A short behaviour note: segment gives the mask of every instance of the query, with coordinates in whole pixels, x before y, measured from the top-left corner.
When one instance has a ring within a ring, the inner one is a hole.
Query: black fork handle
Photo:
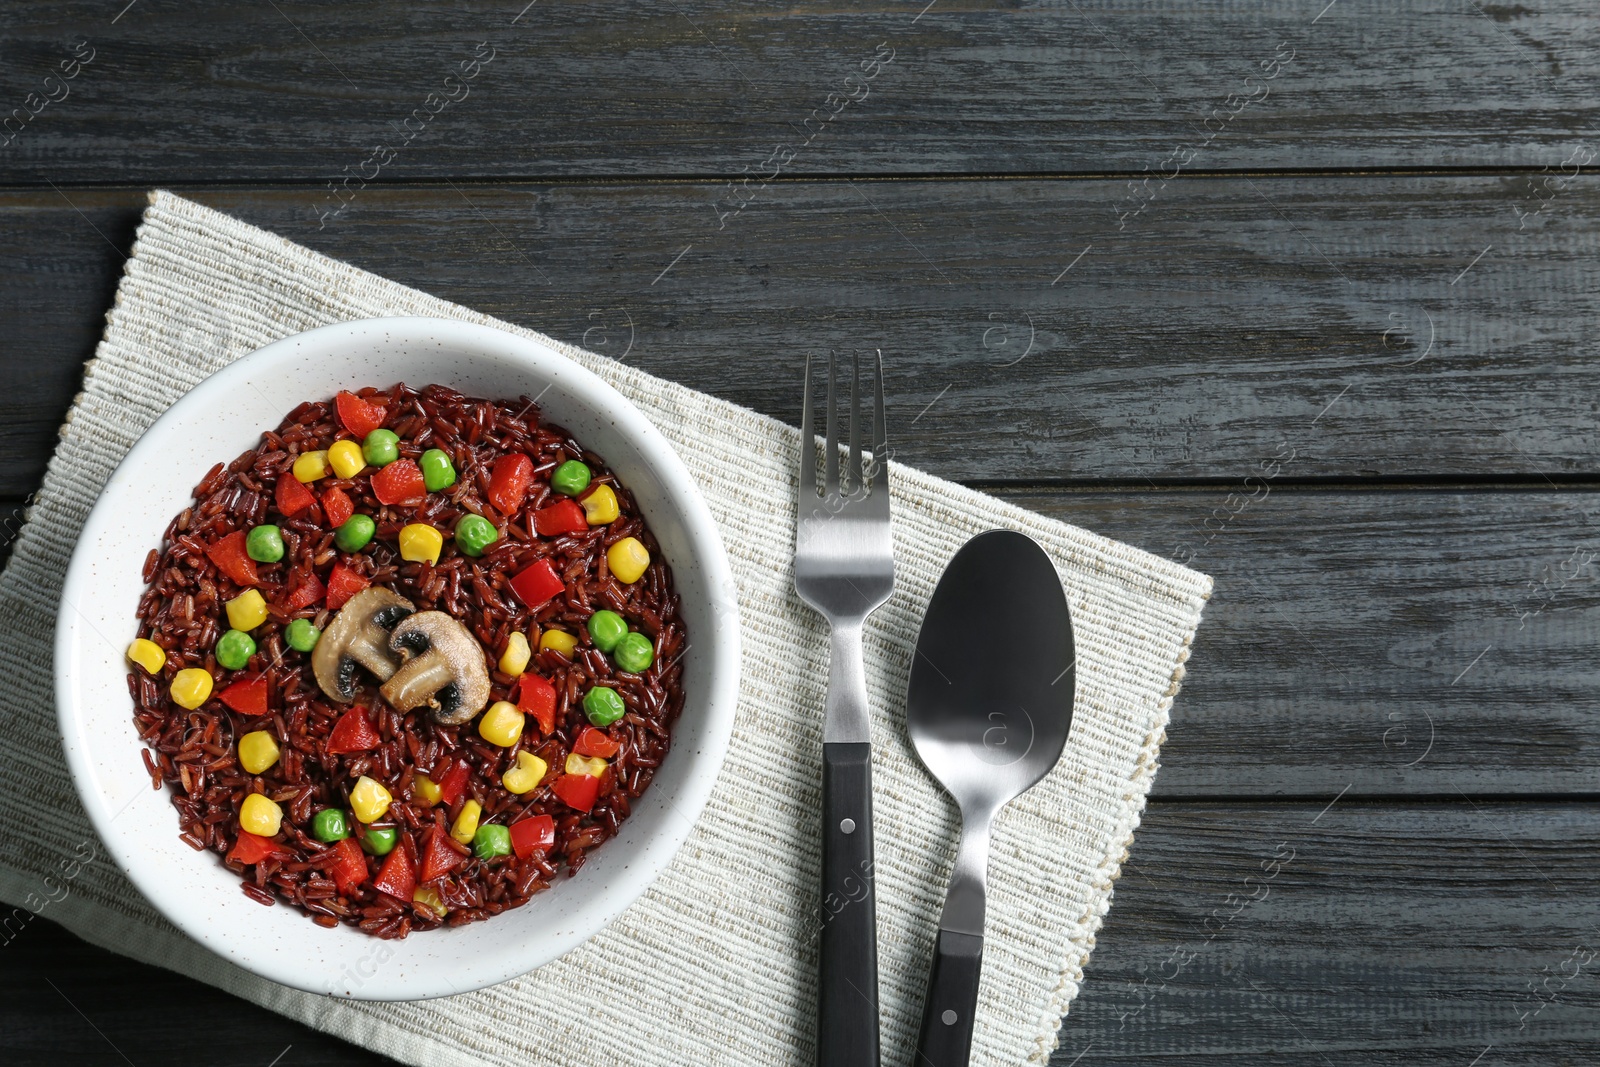
[[[823,744],[822,826],[822,879],[817,1034],[818,1067],[879,1067],[879,1022],[872,826],[871,744],[834,742]]]

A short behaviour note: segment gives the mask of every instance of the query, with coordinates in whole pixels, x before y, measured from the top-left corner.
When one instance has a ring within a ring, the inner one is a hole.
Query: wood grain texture
[[[121,957],[80,940],[44,917],[22,922],[9,908],[1,908],[18,932],[0,947],[0,1049],[8,1067],[60,1067],[64,1064],[206,1065],[216,1067],[382,1067],[395,1061],[322,1033],[188,977]]]
[[[603,7],[547,1],[523,11],[525,0],[399,7],[384,1],[314,4],[303,0],[223,9],[145,0],[112,22],[123,4],[14,0],[7,4],[0,40],[7,53],[6,110],[41,92],[71,42],[88,39],[96,56],[68,86],[69,95],[33,116],[0,157],[0,182],[336,179],[382,144],[396,150],[377,179],[754,173],[776,144],[795,146],[790,173],[1135,173],[1156,167],[1182,142],[1199,149],[1190,167],[1217,169],[1554,166],[1578,143],[1594,140],[1600,16],[1589,3],[1459,4],[1456,0],[976,0],[798,8],[748,1],[720,6],[634,1]],[[864,89],[845,81],[881,43],[894,49],[894,60],[823,129],[812,113],[831,114],[830,94]],[[429,105],[430,93],[463,94],[445,78],[487,40],[495,58],[465,85],[465,97]],[[1295,56],[1272,81],[1245,82],[1280,50]],[[408,141],[399,127],[416,109],[439,109]],[[1230,95],[1252,99],[1212,137],[1204,120],[1240,105]]]
[[[195,198],[360,266],[794,422],[799,358],[807,351],[884,348],[888,370],[891,433],[899,458],[950,478],[988,481],[1241,479],[1292,447],[1291,477],[1592,476],[1597,364],[1591,359],[1595,249],[1600,246],[1600,185],[1582,174],[1534,216],[1523,178],[1488,176],[1291,177],[1176,180],[1122,233],[1099,211],[1118,186],[1086,181],[793,182],[775,184],[719,230],[714,186],[695,182],[367,188],[342,217],[319,229],[308,188],[200,189]],[[0,288],[14,304],[13,351],[26,357],[0,401],[0,453],[20,457],[0,469],[0,494],[29,492],[91,348],[143,195],[131,191],[67,190],[0,194],[6,255],[0,265]]]
[[[1590,491],[1273,490],[1270,482],[1229,495],[1212,492],[1002,493],[1023,506],[1165,555],[1193,553],[1193,565],[1213,574],[1216,583],[1169,726],[1155,793],[1163,797],[1230,797],[1439,794],[1600,793],[1600,699],[1592,669],[1600,612],[1600,495]]]
[[[1065,1020],[1055,1067],[1159,1063],[1176,1067],[1290,1064],[1448,1066],[1591,1064],[1600,1041],[1600,904],[1600,818],[1591,805],[1454,803],[1410,806],[1349,803],[1236,807],[1153,804],[1143,820],[1133,861],[1125,867],[1078,999]]]

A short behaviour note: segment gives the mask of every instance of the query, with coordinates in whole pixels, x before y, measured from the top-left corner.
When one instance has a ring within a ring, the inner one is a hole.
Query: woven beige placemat
[[[0,585],[0,672],[9,680],[0,747],[0,897],[13,906],[5,937],[40,914],[111,950],[187,974],[408,1063],[535,1065],[808,1065],[812,1063],[821,709],[827,644],[817,619],[794,597],[790,567],[799,431],[778,421],[543,337],[628,395],[678,448],[718,520],[737,580],[744,622],[742,691],[731,748],[711,802],[671,868],[616,923],[576,951],[526,976],[483,991],[424,1003],[352,1003],[308,995],[250,976],[166,925],[98,848],[62,761],[48,670],[60,586],[74,540],[102,484],[142,430],[196,382],[249,351],[287,335],[338,321],[396,314],[446,316],[527,332],[354,268],[172,194],[153,193],[101,342]],[[916,760],[903,733],[903,699],[915,631],[942,566],[970,535],[1000,525],[1029,533],[1050,552],[1071,598],[1078,654],[1076,716],[1065,756],[1050,776],[1002,814],[993,847],[986,950],[973,1062],[1002,1065],[1046,1062],[1079,982],[1157,768],[1158,750],[1211,581],[1174,563],[905,467],[892,471],[897,590],[867,626],[867,668],[874,727],[883,1058],[886,1067],[909,1065],[934,928],[955,843],[956,813]]]

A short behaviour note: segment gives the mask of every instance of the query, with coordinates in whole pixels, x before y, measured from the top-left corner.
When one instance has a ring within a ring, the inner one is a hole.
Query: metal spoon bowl
[[[952,558],[931,599],[918,638],[907,697],[908,732],[921,761],[958,803],[962,818],[962,833],[941,919],[919,1040],[918,1067],[960,1067],[968,1063],[982,958],[990,832],[995,817],[1004,806],[1041,780],[1058,762],[1070,730],[1075,689],[1075,655],[1071,619],[1066,597],[1049,557],[1030,537],[1009,530],[994,530],[975,536]]]

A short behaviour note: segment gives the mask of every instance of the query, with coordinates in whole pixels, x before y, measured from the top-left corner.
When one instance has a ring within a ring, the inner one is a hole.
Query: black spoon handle
[[[871,752],[869,743],[824,743],[823,748],[823,776],[822,879],[817,1044],[819,1067],[879,1067],[879,1024],[872,826]]]
[[[937,940],[918,1043],[917,1067],[968,1067],[978,993],[984,940],[982,936],[941,928]]]

